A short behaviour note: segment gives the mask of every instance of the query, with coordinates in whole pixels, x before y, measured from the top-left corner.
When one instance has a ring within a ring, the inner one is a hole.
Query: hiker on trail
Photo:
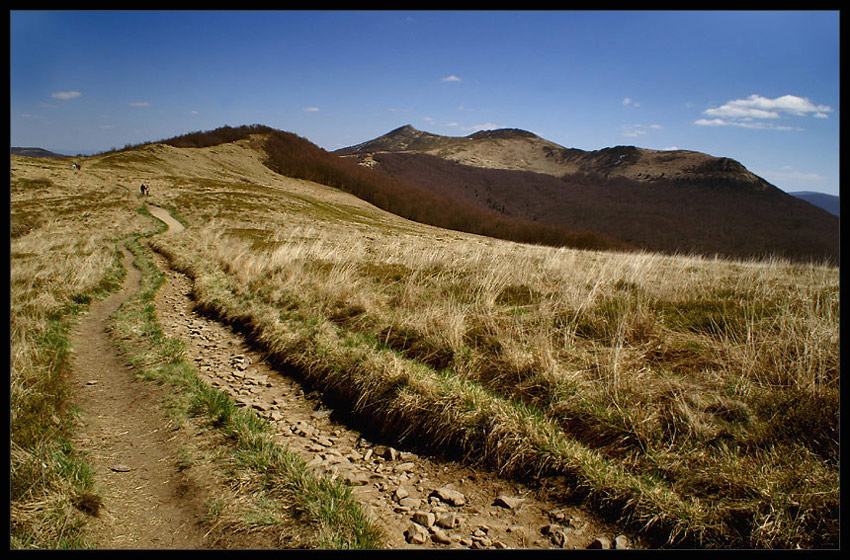
[[[140,187],[140,191],[143,196],[147,194],[147,187],[143,184],[141,184]]]
[[[81,167],[79,164],[75,163],[72,166],[72,168],[76,171],[82,168]]]
[[[145,194],[148,195],[150,194],[150,190],[149,186],[145,186]]]

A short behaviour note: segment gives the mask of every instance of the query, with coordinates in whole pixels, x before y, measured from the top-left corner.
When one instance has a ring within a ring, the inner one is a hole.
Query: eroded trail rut
[[[301,456],[314,468],[348,480],[363,507],[383,527],[390,548],[570,548],[605,547],[619,536],[618,530],[599,521],[580,507],[566,506],[548,498],[547,488],[531,487],[470,468],[464,464],[394,448],[390,442],[375,442],[347,423],[299,381],[275,370],[241,334],[195,311],[190,278],[170,268],[164,257],[156,255],[155,262],[168,278],[156,297],[156,311],[165,333],[185,341],[188,357],[196,363],[201,377],[268,420],[276,429],[280,443]],[[139,476],[134,495],[111,495],[107,508],[115,519],[112,532],[117,534],[122,516],[134,515],[133,505],[147,501],[146,512],[166,515],[151,516],[151,535],[113,535],[107,547],[126,544],[140,548],[209,548],[199,527],[198,509],[206,490],[185,480],[182,497],[186,510],[174,520],[157,504],[165,500],[148,491],[152,485],[167,489],[171,480],[149,480],[170,456],[167,449],[147,459],[138,455],[138,467],[121,475]],[[111,425],[88,437],[99,440],[103,451],[100,472],[108,472],[113,463],[128,462],[120,458],[123,451],[113,447],[124,441],[135,451],[167,439],[167,430],[144,420],[155,408],[140,398],[142,382],[132,380],[132,373],[122,365],[123,378],[111,382],[124,384],[124,402],[107,405],[98,401],[97,391],[102,382],[86,386],[91,410],[116,407],[126,425]],[[166,235],[177,234],[183,228],[162,209],[150,206],[150,212],[170,225]],[[128,279],[123,294],[139,281],[134,268],[133,279]],[[102,310],[96,312],[106,318],[111,311]],[[111,353],[105,346],[94,352]],[[133,410],[142,417],[133,419]]]

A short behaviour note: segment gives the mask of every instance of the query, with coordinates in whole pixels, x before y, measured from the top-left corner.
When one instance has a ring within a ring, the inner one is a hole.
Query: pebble
[[[421,507],[422,501],[421,499],[412,497],[407,497],[402,499],[398,502],[401,507],[406,508],[413,510]]]
[[[408,543],[413,544],[423,544],[428,541],[429,535],[427,529],[412,521],[404,532],[404,535]]]
[[[434,513],[425,511],[417,511],[413,514],[412,519],[413,521],[427,528],[432,527],[435,523],[436,517]]]
[[[495,500],[494,505],[504,507],[508,509],[514,509],[519,506],[523,502],[523,498],[512,497],[503,495],[499,495]]]
[[[436,482],[428,482],[418,454],[396,449],[390,445],[373,443],[361,436],[337,429],[331,434],[333,412],[311,397],[307,409],[297,403],[306,394],[296,386],[282,385],[276,376],[273,380],[263,373],[263,360],[252,366],[252,359],[244,353],[220,360],[214,352],[204,351],[205,357],[196,358],[199,368],[230,392],[237,386],[244,395],[238,400],[278,422],[284,422],[278,427],[304,439],[288,439],[289,444],[299,449],[309,449],[314,455],[308,464],[333,472],[347,482],[374,518],[398,515],[399,529],[406,527],[402,537],[408,544],[427,547],[508,548],[514,546],[571,547],[582,525],[562,508],[543,512],[542,524],[548,513],[549,525],[505,526],[503,521],[529,501],[519,490],[503,487],[508,494],[495,492],[488,497],[466,496],[455,488],[466,480],[460,476],[452,479],[455,483],[440,486],[437,473],[431,476]],[[627,549],[630,543],[624,534],[612,538],[595,538],[586,548]],[[125,465],[114,465],[112,471],[125,472],[133,469]],[[479,522],[483,519],[492,520],[492,528]],[[212,343],[207,347],[220,351],[220,344]],[[477,477],[470,473],[467,480],[475,482]],[[98,380],[90,379],[86,384],[95,385]],[[539,527],[539,535],[534,535],[534,527]],[[199,328],[196,335],[204,335]],[[451,510],[465,505],[462,510]]]
[[[441,529],[438,527],[432,527],[432,540],[437,543],[442,544],[452,544],[453,540]]]
[[[432,494],[436,496],[443,501],[454,506],[463,506],[466,502],[466,497],[460,492],[446,487],[442,487],[435,490]]]
[[[448,529],[451,529],[455,527],[459,524],[459,520],[457,514],[453,512],[445,512],[437,515],[435,520],[435,524],[440,527]]]

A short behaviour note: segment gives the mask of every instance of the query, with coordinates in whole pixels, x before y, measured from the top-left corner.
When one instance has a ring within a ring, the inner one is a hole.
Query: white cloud
[[[713,118],[715,119],[697,119],[694,124],[702,126],[732,126],[751,129],[792,130],[796,127],[784,125],[780,125],[773,123],[753,121],[752,119],[743,119],[739,120],[731,119]]]
[[[506,127],[490,122],[474,125],[467,127],[463,127],[464,130],[470,130],[475,132],[485,130],[493,130],[502,128]]]
[[[640,103],[639,102],[635,102],[632,98],[628,97],[625,97],[622,101],[622,105],[625,106],[630,106],[639,107]]]
[[[811,115],[817,118],[828,118],[827,113],[832,112],[832,108],[825,105],[815,105],[809,99],[792,95],[785,95],[772,99],[754,94],[745,99],[738,99],[729,101],[723,105],[707,109],[702,113],[712,119],[698,119],[694,124],[705,126],[736,126],[746,128],[782,130],[790,130],[794,127],[763,122],[767,120],[779,119],[785,116],[803,117]]]
[[[441,81],[446,82],[461,82],[461,79],[457,76],[453,74],[448,76],[441,79]]]
[[[312,106],[310,107],[306,107],[302,110],[305,112],[319,112],[320,109],[317,107]]]
[[[622,135],[628,137],[635,137],[647,134],[649,129],[655,130],[664,128],[658,124],[645,125],[641,124],[634,124],[636,125],[622,127]]]
[[[150,103],[145,101],[133,101],[135,102],[131,102],[128,104],[132,107],[146,107],[150,106]]]
[[[81,92],[77,91],[59,91],[54,93],[50,96],[56,99],[66,100],[76,98],[82,96]]]
[[[805,172],[800,170],[793,166],[787,165],[781,167],[779,171],[769,171],[764,174],[776,180],[785,181],[810,182],[819,182],[824,180],[827,178],[821,174],[810,172]]]

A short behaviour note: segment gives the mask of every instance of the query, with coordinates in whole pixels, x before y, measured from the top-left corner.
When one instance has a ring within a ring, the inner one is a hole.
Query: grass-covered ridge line
[[[325,151],[311,142],[295,134],[256,124],[237,127],[224,126],[213,130],[195,132],[162,141],[162,143],[179,148],[204,148],[245,139],[255,134],[264,135],[265,165],[273,171],[282,175],[306,180],[340,189],[404,218],[445,228],[526,243],[592,249],[631,250],[629,244],[601,235],[588,232],[575,232],[506,215],[498,212],[479,209],[460,201],[443,197],[375,170],[369,169]]]

